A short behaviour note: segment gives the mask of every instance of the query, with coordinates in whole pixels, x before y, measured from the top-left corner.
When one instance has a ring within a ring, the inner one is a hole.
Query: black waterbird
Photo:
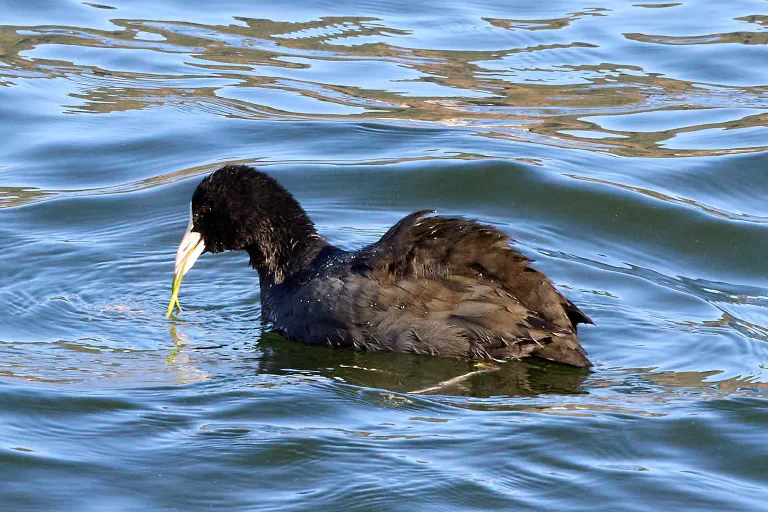
[[[343,251],[325,241],[294,197],[270,176],[246,165],[226,165],[203,179],[193,194],[188,228],[177,252],[172,307],[180,280],[202,253],[245,250],[260,279],[263,318],[286,338],[306,344],[462,358],[505,360],[531,356],[580,367],[592,366],[577,338],[576,325],[593,321],[557,290],[548,278],[530,266],[530,260],[510,246],[510,238],[498,229],[468,219],[433,215],[433,211],[420,211],[408,215],[388,230],[380,240],[355,252]]]

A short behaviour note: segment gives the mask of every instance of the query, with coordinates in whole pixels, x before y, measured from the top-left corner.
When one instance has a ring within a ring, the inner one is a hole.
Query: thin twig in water
[[[494,371],[498,371],[501,367],[497,366],[487,366],[474,371],[463,374],[445,381],[441,382],[434,386],[409,392],[412,394],[422,394],[441,390],[466,380],[473,376]]]

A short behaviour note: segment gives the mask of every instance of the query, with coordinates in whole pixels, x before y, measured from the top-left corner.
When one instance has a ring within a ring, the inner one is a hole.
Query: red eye
[[[207,214],[211,212],[211,208],[207,206],[203,206],[200,211],[201,211],[202,214]]]

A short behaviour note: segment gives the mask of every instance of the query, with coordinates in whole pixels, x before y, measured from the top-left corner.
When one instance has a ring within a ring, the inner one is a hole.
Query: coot
[[[340,250],[321,237],[300,204],[275,179],[247,165],[226,165],[203,179],[193,194],[189,224],[176,255],[175,282],[187,272],[202,253],[244,249],[260,279],[263,318],[285,337],[305,344],[355,348],[368,351],[390,351],[462,358],[505,360],[530,356],[581,367],[592,366],[576,336],[577,323],[593,323],[587,315],[557,291],[548,278],[530,266],[530,261],[510,246],[510,238],[498,229],[468,219],[433,215],[433,211],[419,211],[408,215],[387,231],[380,240],[355,252]]]

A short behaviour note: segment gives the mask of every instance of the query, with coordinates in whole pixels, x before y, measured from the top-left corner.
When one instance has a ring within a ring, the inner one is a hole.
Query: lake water
[[[103,1],[3,0],[0,11],[0,509],[10,511],[293,510],[768,510],[768,98],[768,5],[765,1],[599,2],[393,2]],[[482,219],[502,228],[598,324],[581,329],[581,339],[596,366],[590,372],[532,361],[477,367],[472,362],[305,347],[261,331],[258,278],[242,252],[202,257],[181,288],[182,314],[166,320],[175,251],[187,222],[188,202],[199,179],[225,162],[249,163],[269,172],[297,196],[328,240],[347,249],[371,243],[404,214],[426,208]]]

